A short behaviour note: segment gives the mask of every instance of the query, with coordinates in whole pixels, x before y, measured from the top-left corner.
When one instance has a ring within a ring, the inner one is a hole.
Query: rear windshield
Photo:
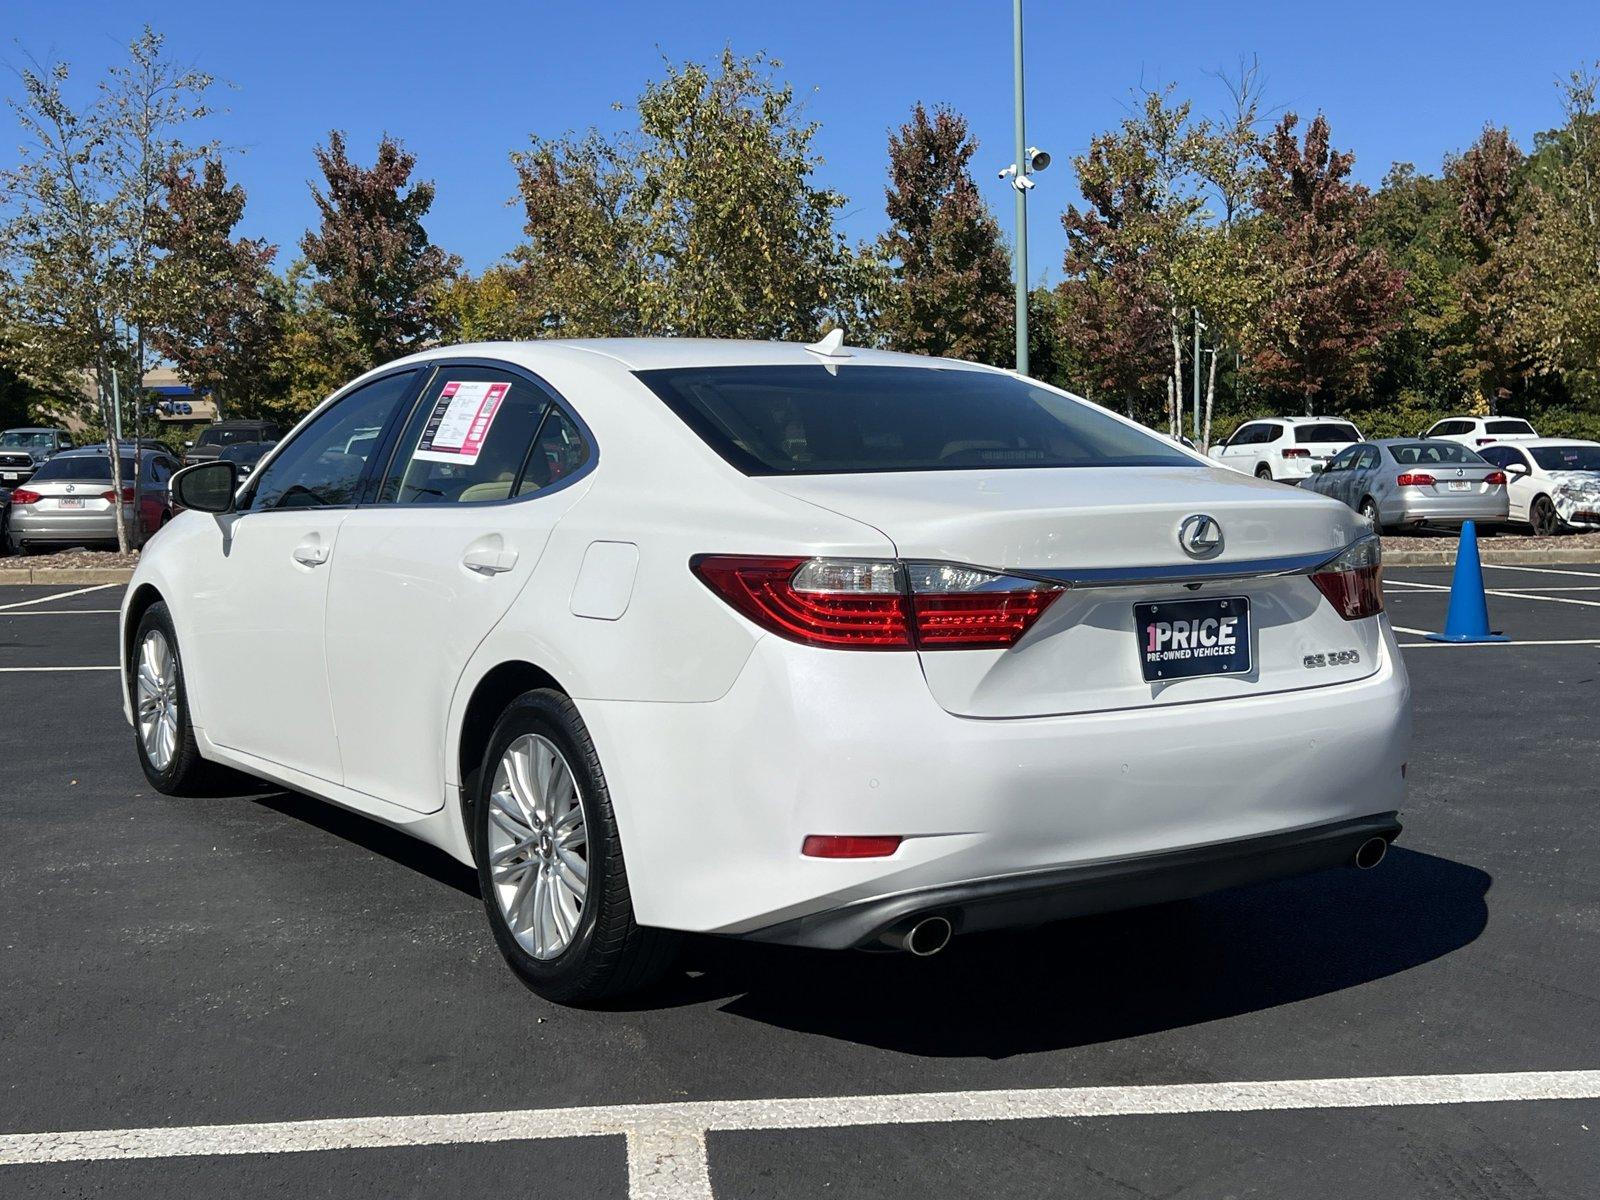
[[[46,482],[52,480],[97,481],[110,482],[111,473],[109,456],[84,455],[67,457],[59,456],[51,459],[42,464],[32,478],[34,482]],[[122,459],[121,466],[122,478],[131,482],[133,477],[133,461],[131,457]]]
[[[1567,446],[1531,447],[1530,452],[1541,468],[1552,471],[1563,470],[1600,471],[1600,446]]]
[[[1389,446],[1390,454],[1399,465],[1435,464],[1478,464],[1486,462],[1477,453],[1457,443],[1438,441],[1420,441]]]
[[[1531,435],[1535,432],[1528,422],[1521,420],[1490,420],[1485,423],[1485,433],[1490,434],[1512,435],[1519,434]]]
[[[261,429],[224,429],[213,427],[202,431],[195,444],[203,446],[223,446],[260,441]]]
[[[1360,433],[1354,426],[1346,423],[1323,423],[1295,426],[1292,430],[1293,440],[1298,443],[1350,443],[1362,440]]]
[[[638,372],[638,377],[723,458],[747,475],[858,473],[943,470],[1127,466],[1203,466],[1197,460],[1155,435],[1130,427],[1091,404],[1068,398],[1011,375],[974,370],[925,367],[846,366],[831,368],[808,365],[687,368]]]

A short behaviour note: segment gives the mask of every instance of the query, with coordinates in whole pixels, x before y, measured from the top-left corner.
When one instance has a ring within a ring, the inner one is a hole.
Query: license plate
[[[64,509],[82,509],[85,505],[85,501],[81,498],[61,498],[58,502],[58,507]]]
[[[1148,682],[1218,674],[1247,675],[1251,669],[1250,606],[1245,596],[1135,604],[1134,613],[1143,679]]]
[[[6,482],[16,482],[19,478],[19,473],[15,472],[7,472],[0,475],[0,479],[2,479]]]
[[[1448,490],[1456,492],[1462,492],[1470,490],[1472,486],[1470,481],[1461,480],[1459,481],[1448,481]]]

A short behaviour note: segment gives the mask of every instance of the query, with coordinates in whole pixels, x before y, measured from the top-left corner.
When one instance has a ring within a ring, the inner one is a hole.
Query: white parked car
[[[1508,479],[1509,520],[1530,525],[1535,536],[1549,536],[1565,528],[1588,530],[1600,527],[1600,442],[1564,439],[1534,439],[1483,447],[1478,454],[1503,469]]]
[[[1231,468],[1260,478],[1288,482],[1298,482],[1311,476],[1318,465],[1328,461],[1352,444],[1363,440],[1362,433],[1351,423],[1341,419],[1322,417],[1276,417],[1269,419],[1246,422],[1235,430],[1227,440],[1211,448],[1210,457]]]
[[[1439,421],[1417,436],[1426,439],[1442,439],[1456,442],[1476,450],[1484,446],[1497,442],[1533,439],[1538,436],[1529,422],[1519,418],[1489,417],[1453,417]]]
[[[581,1001],[641,986],[668,963],[673,931],[700,931],[819,947],[891,946],[931,954],[954,933],[1026,924],[1343,864],[1374,865],[1398,830],[1409,738],[1408,679],[1382,609],[1378,542],[1359,515],[1333,500],[1235,475],[1099,407],[1009,371],[840,347],[836,338],[814,346],[681,340],[503,343],[435,349],[362,376],[305,418],[238,489],[234,463],[199,464],[174,477],[186,510],[143,555],[121,610],[125,706],[144,773],[164,793],[194,789],[211,763],[227,764],[372,816],[476,865],[493,936],[514,968],[549,998]]]

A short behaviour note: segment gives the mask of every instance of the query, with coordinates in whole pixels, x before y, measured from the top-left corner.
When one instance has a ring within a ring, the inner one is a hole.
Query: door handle
[[[483,575],[490,576],[511,571],[515,565],[518,555],[514,549],[496,549],[489,547],[479,547],[467,551],[462,560],[464,566],[468,569]]]
[[[324,564],[329,559],[329,548],[318,541],[307,540],[299,544],[293,551],[293,557],[296,562],[309,567],[313,567]]]

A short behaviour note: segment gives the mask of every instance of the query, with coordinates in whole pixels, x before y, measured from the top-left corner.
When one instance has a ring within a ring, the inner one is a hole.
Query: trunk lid
[[[934,698],[951,713],[977,717],[1024,717],[1207,701],[1344,682],[1375,671],[1381,640],[1378,620],[1343,621],[1305,575],[1258,575],[1274,559],[1329,559],[1367,530],[1350,508],[1321,496],[1198,464],[1194,466],[931,472],[761,478],[767,486],[872,526],[893,542],[901,559],[932,560],[1075,579],[1017,644],[1006,650],[927,650],[920,657]],[[1251,659],[1249,672],[1146,682],[1142,667],[1135,604],[1232,597],[1249,601]],[[1178,543],[1178,529],[1186,517],[1204,513],[1223,531],[1223,549],[1202,561],[1189,556]],[[1247,576],[1193,583],[1197,571]]]

